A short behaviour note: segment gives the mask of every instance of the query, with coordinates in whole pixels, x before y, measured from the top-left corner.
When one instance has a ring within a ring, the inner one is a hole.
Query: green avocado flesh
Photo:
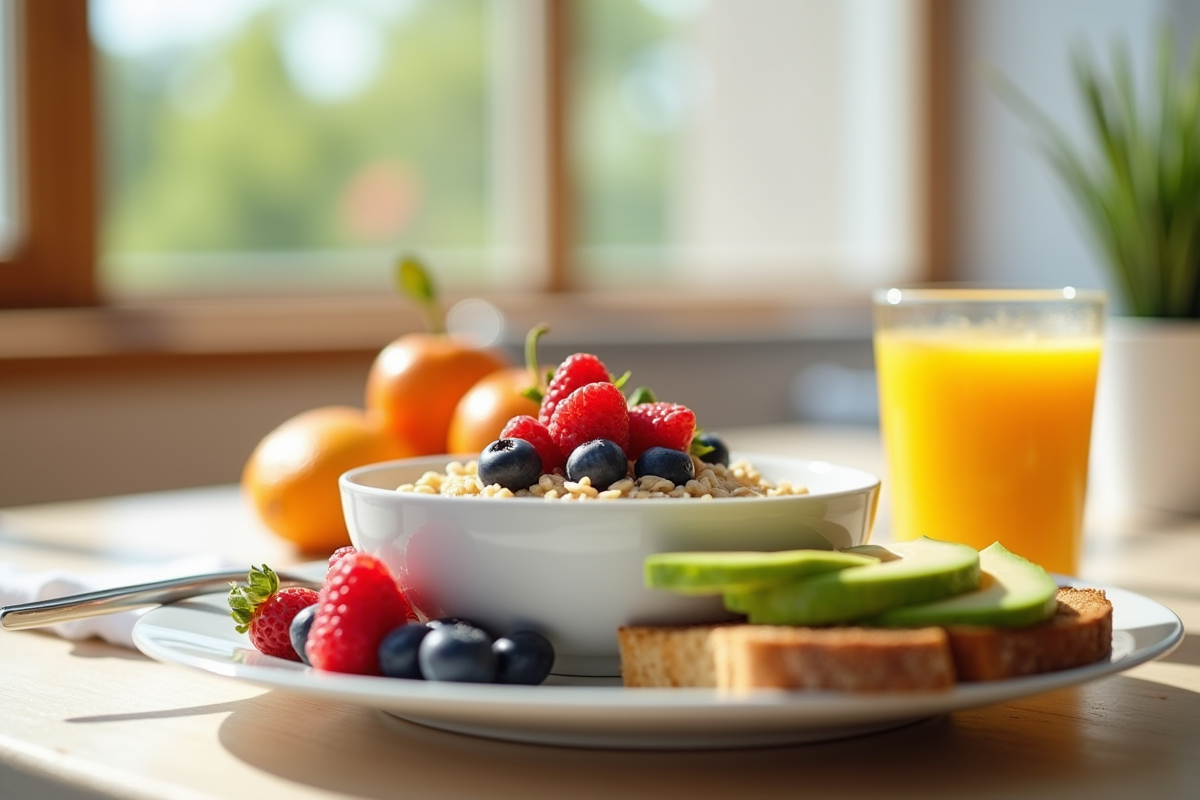
[[[867,621],[872,624],[887,626],[913,627],[929,625],[977,624],[981,625],[1020,626],[1035,624],[1053,616],[1057,608],[1057,585],[1043,568],[1009,551],[998,542],[980,551],[980,566],[983,574],[980,589],[929,603],[904,606],[888,610]]]
[[[645,583],[647,587],[689,594],[720,594],[727,591],[749,591],[819,573],[876,563],[878,559],[872,556],[844,552],[804,549],[773,552],[734,551],[730,552],[670,552],[651,555],[645,560]]]
[[[723,596],[726,609],[747,615],[751,624],[816,625],[856,621],[899,606],[927,603],[978,589],[981,581],[980,556],[974,548],[965,545],[926,538],[892,544],[885,548],[869,545],[847,548],[839,552],[877,556],[885,549],[891,560],[812,575],[799,580],[771,585],[752,591],[726,591]]]

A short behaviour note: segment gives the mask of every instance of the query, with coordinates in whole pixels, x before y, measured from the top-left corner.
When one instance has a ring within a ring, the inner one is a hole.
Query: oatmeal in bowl
[[[530,497],[548,500],[683,499],[748,498],[808,494],[808,488],[785,479],[772,483],[750,462],[742,459],[727,465],[720,463],[708,463],[692,455],[693,477],[679,484],[661,476],[629,474],[607,485],[594,486],[588,475],[574,481],[562,475],[552,473],[540,475],[535,483],[515,491],[498,484],[486,484],[480,476],[477,460],[447,462],[445,471],[428,471],[414,482],[397,487],[398,491],[458,497]]]
[[[426,618],[458,616],[498,630],[533,628],[554,643],[557,674],[612,676],[620,674],[616,629],[626,624],[684,624],[728,617],[718,597],[687,597],[652,591],[643,585],[643,562],[652,553],[685,550],[740,550],[833,549],[865,543],[869,539],[879,495],[880,479],[867,471],[821,461],[734,452],[728,466],[693,463],[698,489],[657,483],[629,475],[600,488],[556,473],[539,477],[515,491],[479,482],[478,465],[470,455],[431,456],[364,466],[346,473],[339,479],[345,514],[354,547],[380,557],[398,577],[415,609]],[[720,494],[730,480],[753,492]]]
[[[537,413],[513,415],[478,453],[431,456],[367,466],[342,474],[339,484],[351,540],[356,548],[381,558],[397,577],[410,603],[423,618],[459,617],[496,631],[532,629],[553,643],[556,673],[590,676],[619,676],[617,628],[629,624],[680,624],[729,618],[719,597],[688,597],[649,590],[643,583],[643,563],[650,554],[672,551],[833,549],[865,543],[870,533],[879,493],[879,479],[868,472],[818,461],[731,452],[723,439],[700,428],[695,412],[684,404],[659,400],[648,387],[626,388],[628,373],[617,378],[594,353],[573,353],[547,374],[536,365],[537,327],[527,340],[527,365],[532,385],[522,395],[536,401]]]

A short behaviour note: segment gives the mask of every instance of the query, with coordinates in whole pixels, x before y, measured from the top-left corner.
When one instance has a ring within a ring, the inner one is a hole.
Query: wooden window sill
[[[62,309],[0,310],[0,361],[110,358],[127,356],[304,353],[375,350],[405,332],[423,329],[424,323],[418,309],[397,298],[348,297],[338,298],[241,299]],[[859,339],[870,336],[870,306],[865,293],[824,294],[772,299],[640,296],[623,293],[580,295],[489,297],[506,319],[502,345],[519,349],[527,330],[541,322],[549,324],[553,343],[565,346],[649,343]]]

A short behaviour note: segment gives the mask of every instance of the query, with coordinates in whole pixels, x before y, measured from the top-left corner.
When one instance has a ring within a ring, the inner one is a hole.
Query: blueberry
[[[289,628],[289,637],[293,648],[302,662],[306,664],[310,664],[306,651],[306,641],[319,604],[313,604],[302,609],[294,616]]]
[[[537,685],[543,682],[553,666],[555,655],[552,644],[545,637],[534,631],[518,631],[496,640],[491,647],[497,658],[496,683],[507,684]]]
[[[422,641],[434,629],[418,623],[408,623],[392,630],[382,639],[378,649],[379,664],[383,676],[418,680],[423,678],[418,662],[418,651]]]
[[[578,446],[570,455],[566,464],[566,475],[569,480],[577,482],[585,476],[589,478],[592,486],[601,489],[606,489],[613,483],[626,477],[628,472],[628,461],[625,453],[621,447],[613,441],[605,439],[596,439]]]
[[[455,616],[449,616],[429,620],[424,624],[431,628],[461,624],[485,630],[484,626],[472,620]]]
[[[421,673],[427,680],[484,683],[492,683],[496,674],[497,657],[492,648],[492,637],[479,628],[463,623],[429,628],[418,649],[418,662]]]
[[[522,439],[512,438],[504,438],[491,443],[481,453],[478,462],[478,476],[485,485],[497,484],[514,492],[537,483],[542,473],[542,461],[538,452],[531,443]]]
[[[727,446],[720,438],[713,434],[709,433],[700,433],[695,440],[702,444],[712,448],[712,450],[702,455],[698,456],[700,460],[707,463],[720,464],[728,466],[730,462],[730,454]]]
[[[682,451],[663,447],[653,447],[644,451],[635,462],[635,474],[638,478],[648,475],[657,476],[669,480],[677,486],[684,485],[696,475],[690,454]]]

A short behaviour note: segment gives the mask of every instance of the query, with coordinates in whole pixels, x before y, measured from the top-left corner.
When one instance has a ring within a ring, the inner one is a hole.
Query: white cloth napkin
[[[55,598],[86,592],[235,568],[240,565],[217,555],[202,554],[161,563],[140,565],[87,573],[79,573],[56,569],[39,571],[24,570],[12,564],[0,563],[0,606],[4,606]],[[97,637],[115,645],[133,648],[132,630],[137,619],[148,609],[131,610],[56,624],[43,629],[70,640],[78,640]]]

